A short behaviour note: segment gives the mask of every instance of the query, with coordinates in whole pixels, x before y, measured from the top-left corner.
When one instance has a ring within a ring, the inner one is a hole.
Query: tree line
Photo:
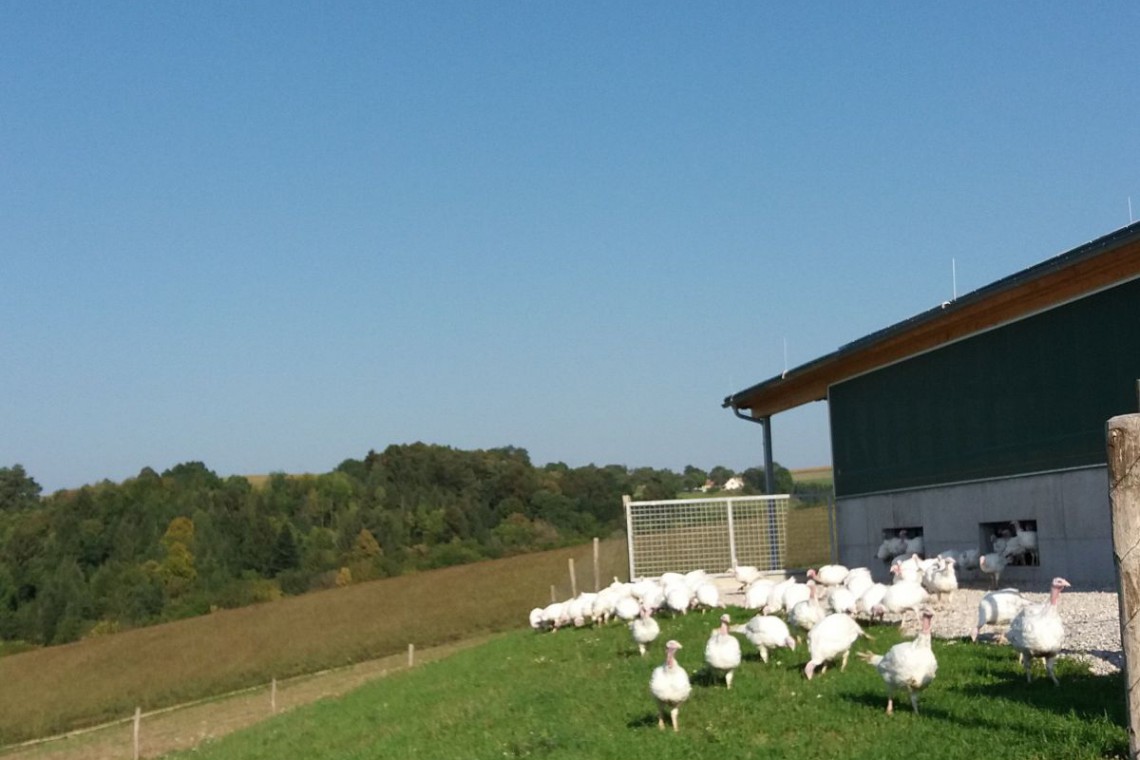
[[[674,498],[720,477],[720,484],[735,474],[722,466],[706,472],[690,465],[683,472],[613,465],[572,468],[560,462],[534,467],[525,449],[510,447],[471,451],[418,443],[392,446],[359,459],[347,459],[329,473],[294,476],[276,472],[255,487],[246,476],[219,477],[201,462],[186,462],[159,473],[149,467],[122,483],[105,482],[47,495],[21,465],[0,469],[0,639],[43,645],[64,643],[85,637],[403,573],[552,548],[611,534],[623,528],[622,494],[645,500]],[[746,491],[763,493],[764,471],[754,468],[742,473]],[[793,489],[790,472],[776,465],[778,492]]]

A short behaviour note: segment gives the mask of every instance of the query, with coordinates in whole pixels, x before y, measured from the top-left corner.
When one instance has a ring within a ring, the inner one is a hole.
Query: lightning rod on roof
[[[1130,225],[1134,222],[1132,206],[1131,196],[1128,196],[1129,223]]]
[[[781,377],[786,377],[788,369],[787,352],[787,339],[785,336],[783,339],[784,365],[784,368]]]
[[[956,300],[957,296],[956,271],[956,259],[952,256],[952,292],[953,300]]]

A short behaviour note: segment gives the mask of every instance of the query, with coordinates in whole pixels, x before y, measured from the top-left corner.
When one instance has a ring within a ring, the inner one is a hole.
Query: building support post
[[[769,497],[775,493],[775,482],[772,449],[771,426],[771,416],[767,415],[759,418],[743,414],[738,408],[733,407],[734,415],[741,419],[762,425],[763,429],[764,462],[765,482],[765,492]],[[780,524],[775,501],[768,500],[766,504],[768,522],[769,570],[783,570],[780,552]]]
[[[1111,510],[1114,563],[1116,567],[1127,706],[1129,715],[1130,758],[1136,760],[1140,751],[1140,413],[1110,418],[1107,423],[1106,442]]]
[[[783,566],[783,559],[780,554],[780,525],[776,502],[770,499],[767,504],[768,528],[768,541],[770,556],[770,570],[780,570]],[[766,495],[771,496],[775,494],[775,481],[772,449],[771,416],[764,416],[761,420],[763,431],[765,483]]]
[[[767,495],[773,495],[775,492],[775,484],[772,449],[771,424],[771,416],[766,416],[760,419],[763,427],[764,464],[765,478],[765,490]]]

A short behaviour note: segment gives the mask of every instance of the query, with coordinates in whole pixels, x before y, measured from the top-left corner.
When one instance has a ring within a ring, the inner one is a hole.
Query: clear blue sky
[[[1140,218],[1140,6],[1135,3],[727,3],[345,2],[3,3],[0,17],[0,467],[20,463],[49,491],[199,459],[220,474],[322,471],[390,444],[422,441],[469,449],[515,444],[536,462],[748,468],[762,461],[761,430],[719,407],[723,397],[782,371],[806,362],[951,297],[953,259],[962,294],[1129,223],[1128,198]],[[824,403],[775,417],[775,459],[790,468],[831,462]]]

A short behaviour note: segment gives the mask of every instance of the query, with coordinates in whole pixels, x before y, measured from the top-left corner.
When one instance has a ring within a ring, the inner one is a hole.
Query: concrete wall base
[[[890,582],[886,564],[875,557],[885,530],[907,527],[921,527],[927,556],[934,556],[945,549],[993,551],[983,544],[982,524],[1014,520],[1036,520],[1039,546],[1039,566],[1008,566],[1001,576],[1001,586],[1015,586],[1025,590],[1046,589],[1054,576],[1063,576],[1078,587],[1115,589],[1116,580],[1113,554],[1107,467],[1088,468],[837,499],[839,562],[850,567],[869,566],[876,580]],[[962,582],[990,580],[976,571],[959,574]]]

